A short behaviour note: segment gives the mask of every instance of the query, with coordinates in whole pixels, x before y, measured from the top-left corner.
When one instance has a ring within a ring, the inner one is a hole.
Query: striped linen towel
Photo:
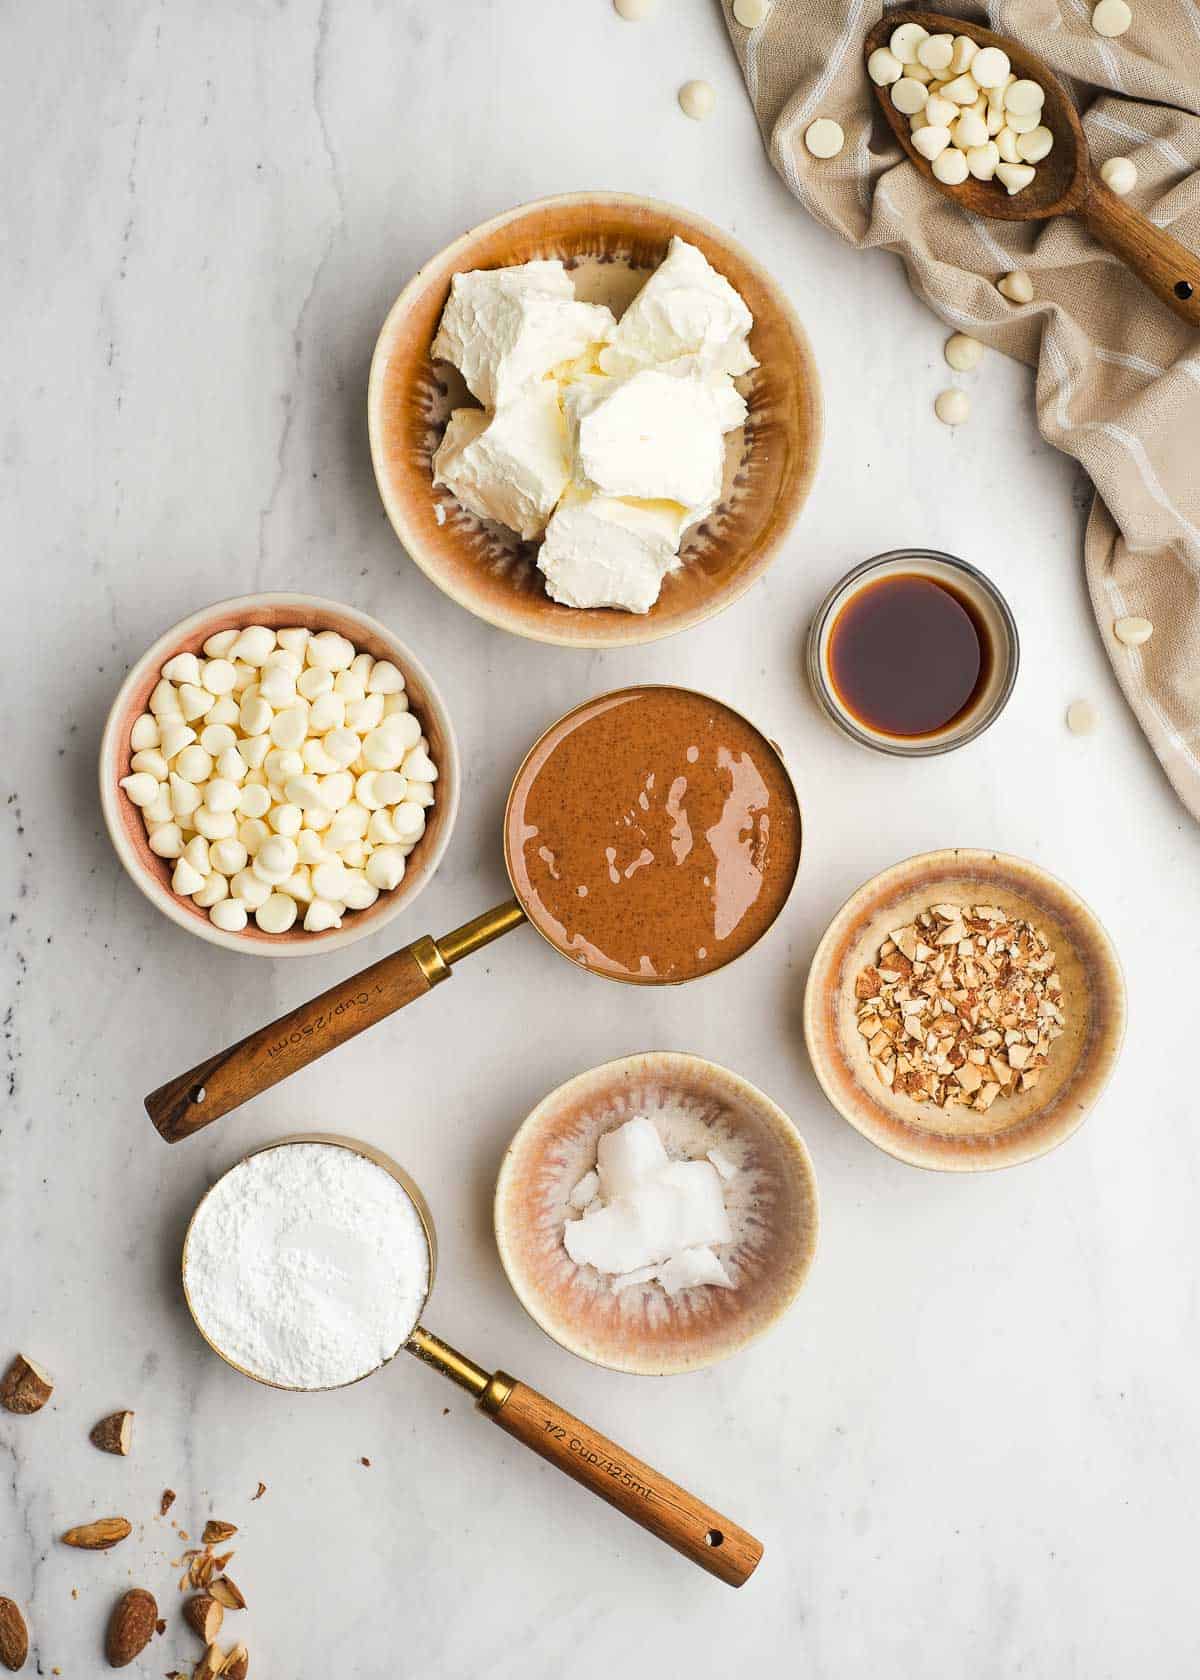
[[[1096,486],[1084,542],[1085,570],[1101,636],[1123,690],[1182,802],[1200,819],[1200,335],[1162,305],[1073,218],[1011,224],[968,216],[919,175],[877,118],[861,52],[864,36],[886,9],[878,0],[776,0],[764,23],[748,30],[735,22],[731,0],[721,2],[772,164],[810,213],[858,247],[891,249],[902,257],[912,288],[947,325],[1036,367],[1036,401],[1041,435],[1080,462]],[[1200,9],[1197,0],[1131,0],[1134,24],[1119,40],[1105,39],[1091,30],[1089,0],[989,0],[988,5],[935,6],[1022,40],[1074,88],[1095,167],[1111,156],[1129,156],[1139,171],[1131,202],[1193,250],[1200,251]],[[816,116],[834,117],[846,132],[846,148],[830,162],[808,156],[803,131]],[[1016,267],[1031,272],[1034,302],[1016,307],[996,292],[994,280]],[[1112,635],[1113,622],[1130,614],[1151,619],[1156,633],[1143,647],[1125,647]]]

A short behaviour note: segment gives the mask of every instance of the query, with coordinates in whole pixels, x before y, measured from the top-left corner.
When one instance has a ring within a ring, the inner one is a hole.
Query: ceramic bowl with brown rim
[[[99,760],[100,799],[106,825],[118,857],[134,882],[158,909],[184,930],[231,950],[269,957],[296,956],[342,948],[378,930],[412,902],[432,877],[448,845],[457,814],[461,777],[457,743],[448,711],[430,675],[411,650],[378,621],[350,607],[300,593],[268,593],[229,599],[197,612],[166,631],[132,667],[116,695],[104,729]],[[392,662],[404,675],[412,712],[420,721],[439,772],[434,805],[428,810],[426,830],[409,856],[403,881],[363,911],[346,911],[341,928],[307,933],[298,921],[287,934],[264,934],[251,918],[246,928],[234,934],[215,927],[204,909],[171,889],[172,864],[151,852],[140,810],[129,801],[119,784],[130,768],[132,723],[143,713],[165,663],[179,652],[199,653],[206,639],[220,631],[255,624],[278,629],[293,626],[338,631],[360,651]]]
[[[815,1256],[819,1219],[816,1183],[808,1151],[789,1118],[760,1091],[732,1072],[691,1054],[654,1052],[635,1055],[586,1071],[549,1094],[524,1121],[506,1153],[495,1193],[494,1226],[502,1264],[519,1300],[536,1323],[562,1347],[598,1365],[633,1374],[662,1375],[702,1368],[729,1357],[770,1329],[794,1301]],[[696,1286],[669,1297],[657,1282],[612,1291],[611,1280],[591,1266],[576,1266],[561,1240],[573,1188],[595,1164],[599,1136],[640,1114],[654,1121],[672,1158],[702,1158],[713,1148],[738,1170],[723,1186],[734,1240],[715,1249],[736,1287]]]
[[[818,376],[806,335],[780,288],[742,247],[721,230],[682,208],[629,195],[599,192],[551,198],[511,210],[464,235],[426,263],[400,294],[383,327],[372,359],[368,398],[370,446],[379,489],[391,523],[412,560],[453,600],[496,627],[543,642],[595,649],[650,642],[697,624],[731,604],[765,572],[803,506],[814,475],[820,442],[821,416]],[[446,487],[432,485],[432,462],[452,408],[476,405],[454,368],[431,359],[430,350],[455,274],[559,257],[571,270],[580,300],[607,304],[618,316],[664,257],[674,234],[695,245],[742,296],[755,318],[748,344],[761,365],[737,382],[750,410],[744,427],[728,435],[722,499],[715,511],[687,534],[680,552],[681,568],[666,577],[659,600],[645,616],[612,609],[575,609],[551,601],[536,565],[537,546],[464,510]]]
[[[1032,1160],[1062,1143],[1077,1129],[1105,1086],[1122,1046],[1126,1014],[1125,988],[1119,962],[1109,937],[1091,910],[1070,888],[1029,861],[988,851],[957,849],[922,854],[896,865],[866,883],[843,905],[819,944],[810,969],[804,1007],[805,1036],[814,1071],[830,1103],[864,1136],[902,1161],[927,1168],[963,1172],[993,1169]],[[997,1098],[984,1113],[957,1104],[945,1109],[890,1090],[875,1075],[864,1038],[857,1029],[856,978],[865,967],[875,963],[887,934],[940,903],[993,906],[1042,930],[1056,953],[1065,1023],[1034,1088]]]

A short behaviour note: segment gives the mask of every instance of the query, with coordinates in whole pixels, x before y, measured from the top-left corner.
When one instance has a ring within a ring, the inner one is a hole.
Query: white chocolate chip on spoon
[[[1096,33],[1108,38],[1114,38],[1126,33],[1132,22],[1132,12],[1125,0],[1099,0],[1092,13],[1091,24]]]
[[[1067,727],[1073,734],[1084,735],[1093,732],[1098,721],[1096,709],[1089,700],[1076,700],[1067,708],[1066,719]]]
[[[1124,157],[1115,157],[1105,161],[1101,166],[1100,171],[1101,178],[1111,191],[1119,196],[1123,196],[1130,192],[1136,184],[1138,177],[1137,168],[1131,159]]]
[[[934,404],[934,410],[937,417],[942,423],[952,427],[960,426],[969,418],[970,404],[966,393],[956,388],[949,388],[939,393]]]
[[[828,159],[838,155],[843,148],[845,138],[843,130],[837,122],[826,118],[818,118],[806,129],[804,139],[807,150],[815,157],[822,159]]]
[[[946,83],[941,90],[942,95],[948,100],[962,107],[974,106],[979,94],[979,88],[971,73],[965,73]]]
[[[938,155],[933,161],[931,167],[933,175],[941,182],[948,185],[959,185],[967,179],[969,172],[966,155],[956,147],[949,147]]]
[[[917,63],[917,50],[921,42],[927,39],[929,32],[917,23],[906,23],[899,26],[891,35],[889,44],[891,52],[902,63],[907,65]]]
[[[887,48],[881,47],[872,52],[867,62],[868,74],[876,86],[888,86],[899,80],[904,72],[904,67],[899,59]]]
[[[970,65],[971,76],[979,88],[987,89],[1004,87],[1011,72],[1011,65],[1007,54],[998,48],[986,47],[979,50],[972,59]]]
[[[891,85],[890,96],[893,106],[906,115],[912,115],[923,109],[928,100],[928,90],[924,84],[908,75],[906,75]]]
[[[965,334],[956,333],[947,340],[944,347],[944,356],[947,363],[957,371],[969,371],[977,366],[982,356],[984,347],[979,341]]]
[[[1005,275],[997,283],[997,288],[1001,294],[1014,303],[1023,304],[1031,302],[1034,295],[1032,279],[1027,272],[1018,270]]]
[[[677,97],[680,108],[686,116],[695,121],[702,121],[710,115],[716,103],[716,93],[711,84],[703,80],[690,80],[680,88]]]
[[[1001,161],[996,168],[996,175],[1005,186],[1010,197],[1017,194],[1032,182],[1036,172],[1031,165]]]
[[[1004,91],[1004,107],[1009,112],[1024,116],[1030,115],[1040,112],[1044,103],[1045,96],[1043,88],[1036,82],[1030,79],[1017,79],[1010,83]]]
[[[1149,619],[1139,616],[1126,616],[1114,622],[1114,636],[1125,645],[1135,647],[1144,645],[1152,636],[1154,627]]]
[[[912,142],[914,149],[932,164],[950,144],[950,129],[930,123],[913,133]]]
[[[917,43],[916,56],[919,63],[935,73],[946,70],[951,64],[954,48],[954,37],[947,33],[931,35]]]
[[[1019,136],[1017,142],[1017,151],[1022,160],[1030,164],[1034,164],[1043,160],[1051,151],[1054,143],[1052,132],[1044,126],[1039,125],[1027,133]]]
[[[1000,157],[998,148],[994,142],[990,140],[983,145],[971,148],[967,153],[968,168],[974,178],[988,182],[993,179]]]

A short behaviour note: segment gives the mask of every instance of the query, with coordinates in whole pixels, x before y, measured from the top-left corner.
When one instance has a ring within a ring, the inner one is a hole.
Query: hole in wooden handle
[[[719,1529],[710,1529],[705,1535],[705,1543],[710,1547],[715,1548],[721,1546],[724,1542],[724,1534]]]
[[[1192,282],[1185,280],[1179,280],[1174,287],[1175,296],[1182,301],[1187,301],[1191,299],[1194,292],[1194,288]]]

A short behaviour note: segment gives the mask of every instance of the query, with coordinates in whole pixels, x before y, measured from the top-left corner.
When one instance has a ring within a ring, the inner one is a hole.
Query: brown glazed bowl
[[[368,415],[371,452],[380,493],[396,534],[414,561],[449,597],[496,627],[542,642],[596,649],[650,642],[697,624],[736,601],[768,567],[804,503],[815,472],[822,428],[818,376],[805,332],[779,287],[739,244],[713,225],[677,207],[627,194],[563,195],[511,210],[457,239],[418,271],[393,305],[380,334],[369,375]],[[432,485],[432,460],[452,408],[474,403],[452,367],[432,361],[429,352],[455,273],[558,257],[573,269],[581,299],[608,303],[618,315],[663,257],[675,233],[697,246],[742,295],[756,320],[749,343],[761,366],[737,382],[750,407],[745,428],[728,436],[724,497],[712,515],[689,533],[681,549],[682,568],[666,578],[659,601],[645,616],[607,609],[573,609],[550,601],[536,566],[536,545],[464,511],[446,487]]]
[[[804,1005],[805,1036],[814,1071],[830,1103],[864,1136],[903,1162],[928,1168],[964,1172],[1016,1165],[1047,1153],[1074,1133],[1105,1086],[1123,1043],[1126,1014],[1125,988],[1119,962],[1108,935],[1086,904],[1068,887],[1028,861],[987,851],[954,849],[920,855],[892,867],[863,885],[838,912],[817,948],[810,970]],[[893,1092],[877,1080],[856,1023],[855,980],[891,930],[936,902],[989,903],[1042,928],[1056,951],[1063,987],[1066,1029],[1052,1047],[1042,1078],[1033,1090],[996,1100],[985,1115],[961,1107],[946,1111]]]
[[[502,1263],[518,1299],[537,1324],[562,1347],[598,1365],[633,1374],[662,1375],[703,1368],[730,1356],[767,1331],[786,1312],[805,1280],[815,1253],[819,1222],[816,1182],[807,1148],[788,1117],[760,1091],[735,1074],[697,1056],[653,1051],[614,1061],[579,1075],[548,1095],[522,1123],[503,1160],[495,1194],[494,1227]],[[696,1287],[671,1298],[656,1284],[632,1286],[617,1294],[594,1268],[574,1265],[561,1243],[570,1192],[595,1162],[598,1137],[636,1115],[654,1118],[671,1153],[700,1154],[694,1139],[701,1136],[740,1169],[725,1189],[735,1240],[717,1250],[737,1288]]]
[[[340,949],[378,930],[410,904],[432,877],[448,845],[457,814],[461,775],[457,744],[448,711],[429,674],[411,651],[378,621],[348,606],[299,593],[269,593],[230,599],[200,611],[167,630],[132,667],[112,704],[103,735],[99,763],[100,798],[105,822],[118,857],[136,885],[158,909],[184,930],[231,950],[267,957],[297,956]],[[382,893],[367,910],[347,912],[340,929],[306,933],[298,921],[286,935],[266,935],[251,919],[244,930],[235,934],[214,927],[205,910],[171,890],[172,865],[151,852],[139,810],[127,798],[118,783],[129,772],[131,727],[146,706],[166,661],[182,651],[199,652],[206,640],[220,630],[260,623],[272,629],[294,626],[336,630],[362,651],[395,664],[404,675],[413,713],[420,721],[439,771],[434,805],[429,809],[426,831],[409,857],[405,875],[397,889]]]

